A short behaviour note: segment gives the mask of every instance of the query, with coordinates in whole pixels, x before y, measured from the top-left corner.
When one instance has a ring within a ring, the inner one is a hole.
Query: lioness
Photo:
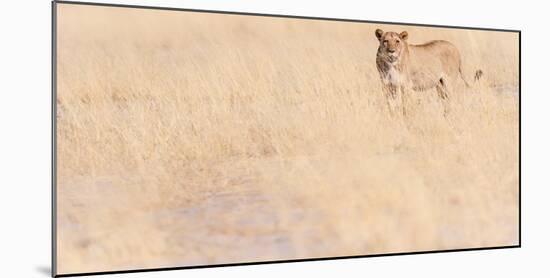
[[[390,110],[394,110],[395,105],[391,105],[397,98],[401,99],[402,112],[405,114],[405,90],[410,89],[417,91],[427,90],[435,87],[441,99],[448,99],[448,85],[455,85],[459,77],[467,87],[471,87],[463,75],[461,67],[461,59],[459,50],[450,42],[441,40],[435,40],[419,45],[407,44],[408,34],[406,31],[400,33],[392,32],[385,32],[380,29],[376,29],[375,34],[380,43],[378,49],[377,54],[376,63],[380,76],[388,95],[388,103]],[[473,80],[479,79],[483,73],[477,69]]]

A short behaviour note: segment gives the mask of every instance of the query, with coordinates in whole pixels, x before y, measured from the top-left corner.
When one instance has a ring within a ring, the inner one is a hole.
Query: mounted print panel
[[[55,173],[54,184],[55,274],[64,275],[266,262],[519,246],[519,163],[520,33],[516,31],[454,28],[197,11],[73,4],[54,3],[55,19]]]

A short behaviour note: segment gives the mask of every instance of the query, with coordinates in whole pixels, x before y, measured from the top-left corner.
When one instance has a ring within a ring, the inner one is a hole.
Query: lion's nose
[[[393,53],[397,50],[394,49],[388,49],[388,52]]]

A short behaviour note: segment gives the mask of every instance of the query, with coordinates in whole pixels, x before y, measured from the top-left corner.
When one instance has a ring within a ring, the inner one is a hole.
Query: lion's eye
[[[401,41],[396,41],[396,44],[399,44],[400,42]]]
[[[384,40],[383,43],[386,44],[389,42],[386,40]]]

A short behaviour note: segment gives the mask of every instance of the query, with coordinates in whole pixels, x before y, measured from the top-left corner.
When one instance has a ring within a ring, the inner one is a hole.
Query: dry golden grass
[[[207,264],[510,245],[518,243],[518,34],[494,32],[196,13],[81,6],[59,4],[58,9],[58,115],[57,119],[58,191],[58,270],[64,273]],[[435,90],[414,94],[407,118],[394,118],[388,113],[374,61],[377,45],[374,29],[408,30],[411,44],[434,39],[448,39],[461,50],[469,80],[478,67],[485,71],[484,80],[469,91],[454,90],[449,103],[451,110],[446,118]]]

